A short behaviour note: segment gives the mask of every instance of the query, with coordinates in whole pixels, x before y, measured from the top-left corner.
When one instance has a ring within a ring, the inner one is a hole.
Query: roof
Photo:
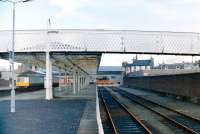
[[[122,66],[100,66],[98,71],[123,71],[123,70]]]
[[[34,77],[32,76],[39,77],[44,77],[46,74],[46,72],[39,71],[35,71],[30,70],[23,72],[22,72],[18,74],[18,77]],[[52,72],[53,76],[59,76],[59,72],[53,71]],[[65,73],[61,73],[61,75],[65,75]],[[66,75],[69,75],[69,73],[66,73]]]
[[[122,73],[122,71],[98,71],[98,75],[121,75]]]
[[[18,77],[24,77],[35,76],[39,77],[37,76],[45,76],[45,73],[41,72],[28,70],[28,71],[23,72],[18,75]]]
[[[152,64],[151,61],[152,60],[135,60],[133,63],[125,65],[128,66],[150,66]]]

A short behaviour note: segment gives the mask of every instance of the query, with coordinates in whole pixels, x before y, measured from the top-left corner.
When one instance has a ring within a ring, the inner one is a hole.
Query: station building
[[[124,73],[124,75],[127,75],[128,73],[145,70],[149,70],[153,69],[154,65],[154,59],[152,58],[145,60],[138,60],[137,56],[136,58],[133,58],[133,62],[132,63],[124,62],[122,64],[123,69]]]
[[[164,70],[171,69],[199,69],[199,65],[195,63],[185,62],[183,62],[181,63],[168,64],[162,63],[164,64],[160,64],[156,67],[154,68],[157,69],[166,69]]]

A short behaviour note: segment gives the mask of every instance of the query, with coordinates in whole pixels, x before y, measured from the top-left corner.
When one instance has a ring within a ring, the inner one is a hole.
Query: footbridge
[[[167,31],[159,32],[161,31],[145,31],[123,30],[108,30],[66,29],[52,29],[50,30],[17,30],[15,33],[15,61],[25,64],[29,64],[35,66],[46,68],[46,84],[47,82],[46,91],[46,99],[53,99],[52,90],[52,66],[65,71],[73,76],[73,84],[74,92],[76,91],[75,87],[79,90],[83,87],[88,84],[91,79],[95,79],[96,72],[99,66],[102,53],[144,54],[151,54],[174,55],[187,55],[200,56],[200,33],[167,32]],[[12,42],[12,31],[7,30],[3,31],[0,31],[0,58],[3,59],[9,60],[11,50]]]

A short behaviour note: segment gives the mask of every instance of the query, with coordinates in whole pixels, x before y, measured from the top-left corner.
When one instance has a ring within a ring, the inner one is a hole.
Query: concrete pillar
[[[85,81],[85,86],[88,86],[88,78],[87,77],[89,76],[86,76]]]
[[[80,74],[80,89],[82,89],[82,83],[81,85],[82,81],[82,76]]]
[[[80,75],[80,91],[82,88],[82,75]]]
[[[36,66],[32,66],[31,69],[32,71],[36,71],[37,66],[36,68]]]
[[[65,69],[65,71],[64,84],[65,90],[67,90],[67,80],[66,82],[67,75],[67,71]]]
[[[82,90],[84,87],[84,76],[82,76]]]
[[[85,81],[85,86],[88,86],[89,84],[89,76],[86,76]]]
[[[52,80],[52,64],[50,58],[49,52],[47,52],[46,55],[46,99],[49,100],[53,99],[53,95]]]
[[[83,76],[83,88],[85,88],[85,76]]]
[[[83,83],[83,88],[85,88],[85,75],[83,75],[83,82],[82,85]]]
[[[90,81],[89,75],[87,78],[87,85],[89,85]]]
[[[59,69],[59,91],[61,91],[61,71]]]
[[[77,83],[78,89],[78,93],[80,90],[80,71],[78,69],[77,79],[78,79]]]
[[[73,93],[76,94],[76,70],[74,68],[73,73]]]
[[[67,75],[66,78],[68,86],[70,90],[72,89],[71,84],[69,80],[69,75]]]
[[[84,76],[82,76],[82,90],[84,87]]]
[[[80,85],[79,86],[81,90],[81,74],[79,74],[79,78],[80,82],[79,80]]]
[[[52,67],[52,62],[50,60],[50,81],[51,79],[50,84],[51,89],[50,92],[50,96],[52,96],[51,100],[52,98],[53,100],[53,94],[54,96],[53,91],[53,80]]]
[[[77,72],[75,72],[75,89],[77,92]]]
[[[84,76],[84,87],[86,87],[86,76]]]

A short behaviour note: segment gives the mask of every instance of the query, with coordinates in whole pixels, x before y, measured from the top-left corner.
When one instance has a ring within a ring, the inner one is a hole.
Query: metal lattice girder
[[[60,63],[64,65],[62,66],[67,66],[67,67],[72,69],[73,70],[72,68],[75,68],[86,74],[96,74],[98,66],[99,66],[100,60],[101,55],[97,53],[98,54],[92,55],[73,55],[57,54],[52,54],[51,58]]]
[[[77,53],[57,52],[52,52],[50,53],[51,61],[53,66],[59,68],[63,70],[68,70],[66,71],[70,72],[75,68],[86,74],[96,74],[97,70],[98,67],[100,63],[101,53],[85,53],[83,54],[79,53],[75,52]],[[23,52],[17,52],[15,56],[15,61],[19,63],[27,64],[37,66],[43,68],[45,68],[46,61],[46,57],[45,52],[27,52],[29,53]],[[9,59],[9,53],[0,53],[0,58],[7,60]]]
[[[62,51],[67,52],[93,52],[124,53],[142,53],[165,54],[181,54],[196,55],[200,55],[200,33],[194,33],[172,32],[160,32],[140,31],[118,30],[53,30],[49,31],[45,30],[21,30],[16,32],[16,42],[15,48],[16,52],[41,52],[46,50],[48,44],[49,44],[50,50],[56,52]],[[6,52],[10,50],[12,41],[11,35],[12,31],[0,31],[0,52]]]

